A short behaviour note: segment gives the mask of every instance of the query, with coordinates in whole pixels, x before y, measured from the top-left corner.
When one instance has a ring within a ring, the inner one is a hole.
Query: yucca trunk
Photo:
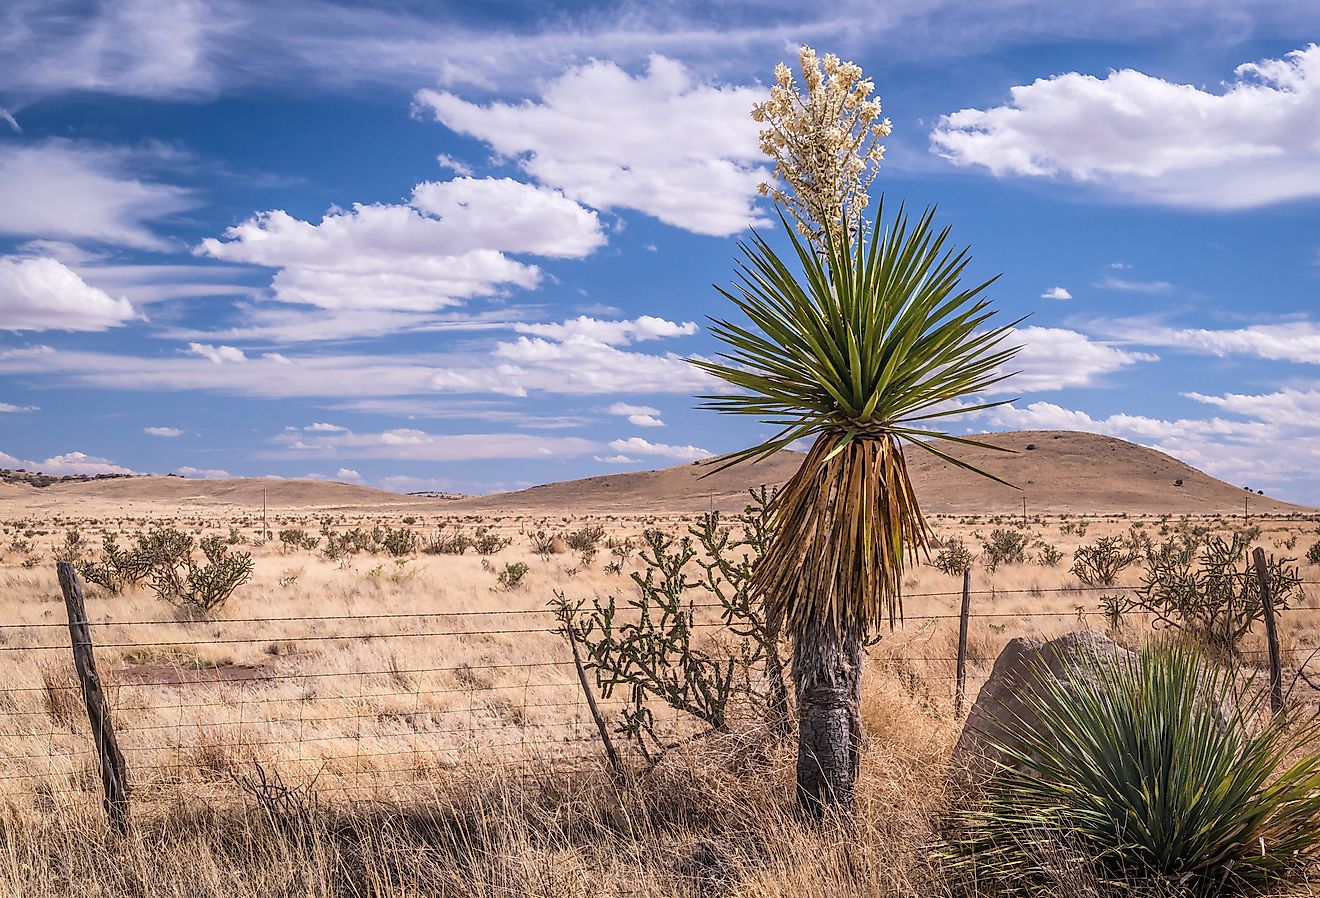
[[[853,812],[862,740],[864,733],[860,713],[860,691],[863,641],[860,634],[842,635],[823,634],[819,631],[806,630],[795,633],[792,671],[797,703],[798,733],[798,755],[796,773],[798,806],[804,813],[818,817],[831,810],[847,815]]]
[[[780,615],[793,642],[792,674],[796,693],[799,730],[797,793],[801,810],[818,817],[829,809],[851,813],[863,733],[859,709],[862,648],[867,631],[901,616],[900,590],[904,553],[926,545],[927,530],[912,492],[901,447],[893,435],[826,432],[818,438],[799,469],[776,498],[776,534],[757,572],[756,588],[766,597],[769,613]]]

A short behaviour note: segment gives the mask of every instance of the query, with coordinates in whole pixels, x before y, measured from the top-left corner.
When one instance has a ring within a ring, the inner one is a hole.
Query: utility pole
[[[1022,512],[1023,528],[1025,529],[1027,526],[1027,500],[1025,496],[1023,496],[1022,501],[1022,506],[1023,510]]]

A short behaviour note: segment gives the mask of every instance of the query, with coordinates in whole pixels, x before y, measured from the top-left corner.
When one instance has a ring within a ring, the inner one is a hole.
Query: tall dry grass
[[[638,777],[621,791],[603,774],[595,734],[563,644],[545,607],[557,589],[573,596],[630,595],[635,557],[618,574],[606,573],[607,550],[590,565],[566,553],[541,560],[530,552],[528,532],[572,526],[566,518],[491,521],[514,544],[492,556],[418,556],[401,563],[367,555],[336,561],[269,543],[256,548],[256,575],[212,621],[185,620],[143,588],[118,596],[88,590],[99,666],[108,685],[135,789],[135,830],[123,839],[106,833],[90,742],[72,674],[52,556],[66,526],[135,530],[143,521],[106,516],[88,520],[9,522],[4,542],[33,530],[27,552],[0,545],[0,595],[6,596],[0,630],[0,894],[47,896],[646,895],[953,895],[963,889],[929,861],[946,807],[946,758],[959,729],[952,707],[960,580],[923,566],[905,578],[909,623],[869,648],[862,709],[869,733],[855,822],[823,829],[800,822],[792,811],[792,748],[768,740],[744,713],[730,735],[690,739],[681,719],[666,722],[676,747],[651,771],[633,754]],[[1009,638],[1101,625],[1094,591],[1080,590],[1068,571],[1068,553],[1099,536],[1128,530],[1132,519],[1091,520],[1084,536],[1061,531],[1075,519],[1029,521],[1028,532],[1065,552],[1061,565],[976,566],[969,651],[972,696]],[[314,783],[318,801],[307,822],[291,822],[246,796],[239,784],[256,761],[291,784]],[[1318,587],[1306,585],[1300,607],[1284,616],[1286,658],[1296,668],[1320,645]],[[1262,522],[1261,545],[1301,540],[1295,551],[1273,550],[1299,558],[1316,535],[1311,521]],[[1002,520],[937,519],[940,536],[961,536],[973,548]],[[1060,867],[1057,894],[1099,894],[1084,870]],[[681,530],[679,520],[603,520],[613,537],[638,536],[645,525]],[[154,519],[225,534],[231,520],[178,513]],[[494,571],[514,560],[532,565],[523,588],[500,590]],[[1140,639],[1149,622],[1132,618],[1120,638]],[[269,524],[316,528],[313,519],[293,516]],[[342,518],[337,528],[380,520],[399,526],[397,518]]]

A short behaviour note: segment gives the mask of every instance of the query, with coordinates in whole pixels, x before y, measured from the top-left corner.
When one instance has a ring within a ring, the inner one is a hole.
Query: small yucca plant
[[[1219,894],[1250,891],[1298,872],[1320,857],[1320,759],[1313,750],[1320,726],[1314,714],[1299,722],[1280,717],[1261,724],[1263,691],[1237,686],[1232,671],[1208,665],[1198,648],[1168,643],[1151,646],[1138,655],[1092,661],[1058,679],[1044,676],[1041,690],[1022,697],[1033,725],[1006,722],[1006,736],[992,741],[1004,759],[982,799],[961,819],[962,833],[951,849],[955,867],[1007,893],[1039,893],[1060,868],[1084,867],[1114,886],[1141,882],[1190,894]]]

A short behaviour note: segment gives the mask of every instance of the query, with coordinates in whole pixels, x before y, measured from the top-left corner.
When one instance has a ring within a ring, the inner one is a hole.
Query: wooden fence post
[[[580,656],[573,621],[565,616],[563,630],[570,644],[576,671],[590,711],[598,729],[606,753],[613,777],[617,783],[622,783],[626,777],[624,769],[611,740],[608,727],[599,709]]]
[[[81,584],[71,562],[57,562],[57,574],[67,611],[75,668],[79,679],[98,756],[104,795],[103,804],[109,820],[117,831],[125,832],[129,824],[129,789],[124,758],[117,743],[109,706],[102,690],[94,659],[92,640],[86,614]]]
[[[957,716],[961,716],[965,704],[966,686],[966,658],[970,605],[970,567],[964,569],[957,656],[956,677],[955,712]]]
[[[1282,712],[1284,704],[1282,686],[1281,653],[1274,608],[1265,553],[1263,548],[1258,547],[1253,550],[1253,559],[1256,575],[1258,580],[1266,630],[1270,673],[1270,695],[1272,712],[1276,715]]]

